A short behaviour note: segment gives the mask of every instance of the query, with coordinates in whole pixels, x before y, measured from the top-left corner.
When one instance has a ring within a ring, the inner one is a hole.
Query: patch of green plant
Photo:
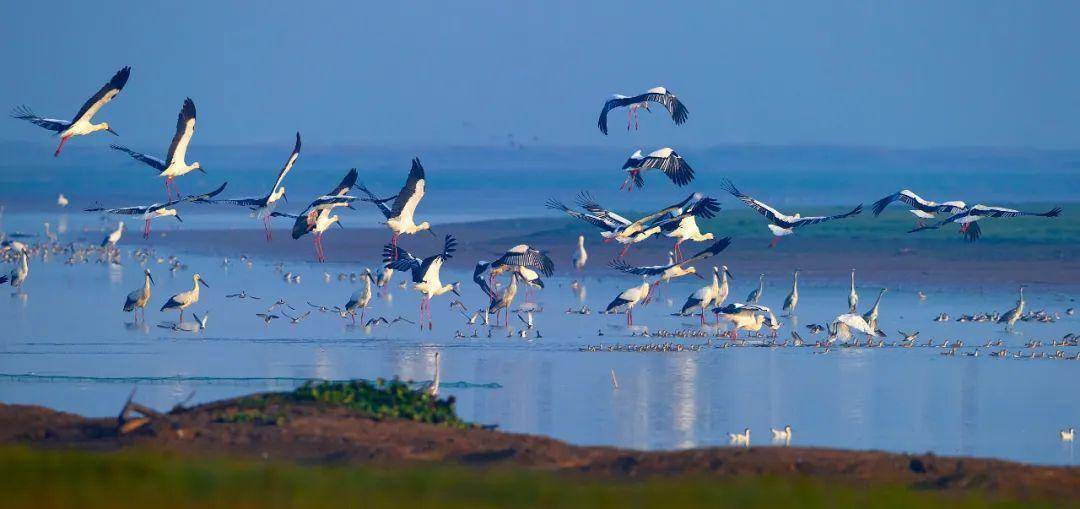
[[[408,384],[395,378],[389,381],[379,378],[374,383],[364,380],[356,380],[345,382],[309,381],[289,394],[290,398],[297,401],[312,401],[343,406],[377,419],[402,419],[435,424],[442,424],[457,427],[466,427],[470,425],[458,417],[454,409],[454,397],[440,399],[420,390],[414,390]]]

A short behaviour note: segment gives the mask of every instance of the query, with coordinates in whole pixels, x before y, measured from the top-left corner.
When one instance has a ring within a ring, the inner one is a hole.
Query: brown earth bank
[[[981,241],[970,245],[957,238],[902,237],[868,238],[862,236],[824,237],[796,236],[783,239],[775,249],[766,248],[769,236],[735,237],[729,248],[714,258],[697,264],[700,271],[708,271],[710,266],[724,264],[750,282],[758,272],[788,275],[793,268],[801,268],[804,281],[835,282],[846,279],[849,269],[858,267],[860,282],[884,285],[903,284],[968,288],[999,287],[1020,284],[1065,288],[1080,285],[1080,244]],[[579,274],[569,265],[579,231],[586,234],[589,261],[583,275],[620,275],[606,265],[619,254],[621,246],[601,243],[594,231],[584,231],[570,223],[557,219],[538,218],[452,224],[438,227],[438,239],[425,233],[402,238],[401,245],[418,256],[433,254],[442,248],[442,234],[453,233],[459,241],[458,251],[446,266],[454,270],[471,271],[477,260],[491,260],[515,244],[526,243],[549,252],[556,264],[556,276]],[[266,262],[288,261],[301,262],[312,261],[311,235],[293,241],[286,230],[275,230],[273,242],[264,242],[262,229],[174,231],[156,235],[149,241],[131,240],[179,252],[235,257],[244,254]],[[357,264],[352,270],[365,266],[376,267],[381,258],[382,247],[391,237],[386,229],[331,229],[323,239],[329,263]],[[635,265],[663,264],[672,245],[669,239],[651,239],[633,246],[625,259]],[[687,257],[710,244],[686,242],[682,248]]]
[[[117,418],[87,418],[42,407],[0,404],[0,443],[40,448],[100,451],[139,450],[199,457],[228,457],[293,461],[303,464],[335,464],[381,466],[437,464],[489,468],[516,468],[604,478],[628,479],[661,476],[731,477],[750,476],[810,477],[854,486],[895,485],[952,493],[983,493],[996,497],[1042,500],[1071,500],[1080,494],[1080,468],[1027,465],[998,460],[793,447],[708,448],[665,452],[647,452],[604,447],[581,447],[544,437],[515,434],[479,428],[460,428],[400,420],[373,420],[340,406],[309,402],[298,402],[257,395],[176,409],[127,434],[119,434]]]

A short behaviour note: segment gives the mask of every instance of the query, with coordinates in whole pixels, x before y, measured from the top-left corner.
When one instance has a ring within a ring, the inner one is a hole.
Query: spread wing
[[[388,242],[384,247],[383,259],[386,268],[402,271],[414,271],[419,268],[421,264],[421,260],[405,250]]]
[[[101,89],[85,102],[78,112],[73,118],[71,123],[77,122],[81,119],[88,121],[107,103],[113,99],[123,89],[130,75],[130,67],[124,67],[115,74]]]
[[[275,183],[270,192],[271,196],[278,189],[287,174],[292,168],[298,158],[301,147],[301,140],[300,133],[297,131],[295,144],[292,152],[286,162],[284,166],[280,171]]]
[[[660,93],[651,92],[635,97],[633,102],[649,101],[658,103],[664,106],[668,111],[676,125],[681,125],[686,122],[688,115],[688,110],[685,106],[675,95],[668,92]]]
[[[656,276],[661,274],[666,270],[674,266],[674,264],[651,266],[632,266],[623,260],[621,259],[614,259],[607,264],[610,268],[631,274],[650,276]]]
[[[1062,211],[1062,207],[1056,207],[1046,212],[1037,212],[1023,211],[1001,207],[976,207],[971,210],[971,214],[973,215],[997,218],[1006,217],[1034,216],[1049,217],[1058,217]]]
[[[682,262],[682,264],[687,264],[708,258],[717,254],[727,248],[731,242],[731,237],[725,237],[718,240],[708,247],[690,257]]]
[[[549,208],[562,211],[573,217],[607,231],[613,230],[618,227],[609,221],[592,214],[588,214],[572,210],[563,203],[555,199],[549,199],[546,205]]]
[[[178,162],[184,163],[187,149],[194,132],[196,117],[196,110],[193,102],[190,98],[186,98],[179,114],[175,134],[167,153],[168,166]]]
[[[802,217],[794,219],[790,223],[792,227],[803,226],[813,224],[818,224],[832,220],[845,218],[860,214],[863,208],[861,204],[850,211],[840,214],[828,216],[818,216]]]
[[[347,194],[356,183],[358,173],[356,169],[352,167],[339,184],[329,192],[326,195],[335,195],[342,196]]]
[[[530,248],[526,245],[521,245],[514,248],[507,252],[501,257],[495,261],[494,265],[505,265],[525,267],[541,272],[545,276],[550,277],[553,273],[554,265],[552,260],[547,254],[536,249]]]
[[[44,128],[58,133],[63,131],[70,127],[71,122],[65,120],[46,118],[37,115],[28,107],[24,105],[13,109],[11,115],[13,118],[25,120]]]
[[[611,110],[619,107],[623,107],[634,102],[630,97],[616,96],[615,97],[605,102],[605,103],[599,117],[597,125],[604,135],[608,134],[607,118],[608,114]]]
[[[762,202],[740,192],[733,184],[730,180],[725,179],[721,187],[737,198],[745,204],[754,209],[767,218],[770,222],[787,227],[790,227],[793,218],[782,213],[768,205]]]
[[[113,144],[110,148],[127,154],[134,159],[147,165],[159,171],[164,171],[166,167],[165,161],[153,156],[131,150],[127,147]]]
[[[397,196],[383,199],[378,198],[377,196],[362,184],[357,184],[356,187],[368,197],[360,200],[373,203],[387,219],[393,217],[391,209],[385,204],[388,202],[394,200]]]
[[[143,214],[149,210],[152,206],[132,206],[134,207],[107,208],[97,207],[83,209],[88,212],[99,212],[120,215],[134,215]]]
[[[691,182],[694,178],[694,174],[693,170],[690,166],[680,155],[673,151],[666,157],[655,157],[651,155],[643,159],[638,166],[641,168],[650,168],[659,169],[665,173],[672,182],[679,186],[683,186]]]
[[[599,205],[588,192],[582,191],[579,195],[578,200],[578,204],[581,208],[603,220],[613,228],[624,227],[633,224],[628,219]]]
[[[180,200],[169,203],[176,203],[179,201],[185,201],[197,203],[209,203],[211,198],[215,197],[223,191],[227,185],[227,181],[220,186],[212,191],[200,194],[187,196]]]
[[[424,169],[421,164],[418,158],[414,158],[407,181],[398,194],[391,210],[391,217],[398,217],[404,214],[412,217],[418,204],[424,195],[426,182]]]

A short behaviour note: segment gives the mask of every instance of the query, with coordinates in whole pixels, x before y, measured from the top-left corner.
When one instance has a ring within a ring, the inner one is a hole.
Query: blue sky
[[[127,90],[103,114],[130,145],[165,150],[183,97],[195,98],[200,116],[197,144],[289,144],[292,131],[301,130],[310,144],[469,145],[504,144],[510,136],[529,144],[623,146],[751,144],[813,144],[899,147],[1004,146],[1080,149],[1080,4],[1065,2],[581,2],[577,1],[451,2],[167,2],[6,2],[0,21],[0,55],[7,69],[0,78],[0,104],[28,104],[42,114],[68,118],[118,67],[134,67]],[[643,114],[642,131],[629,134],[616,128],[605,139],[594,126],[601,104],[611,93],[637,93],[660,83],[681,96],[692,111],[689,123],[677,129],[657,114]],[[14,120],[0,121],[0,140],[49,140],[45,132]]]

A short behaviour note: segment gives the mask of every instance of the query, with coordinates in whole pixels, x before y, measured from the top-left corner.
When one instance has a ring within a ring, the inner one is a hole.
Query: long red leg
[[[61,139],[60,143],[54,153],[54,157],[58,157],[60,153],[63,146],[70,136],[62,136]]]
[[[774,248],[778,243],[781,238],[782,237],[776,236],[774,236],[768,247],[770,248]]]
[[[623,258],[627,252],[630,246],[630,244],[626,244],[622,250],[619,256],[621,258]]]

